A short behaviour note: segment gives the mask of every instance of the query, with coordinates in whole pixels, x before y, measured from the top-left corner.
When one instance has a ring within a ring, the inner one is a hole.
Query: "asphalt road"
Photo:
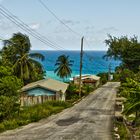
[[[0,140],[111,140],[112,138],[112,117],[114,113],[114,107],[116,92],[117,87],[119,86],[119,82],[110,82],[105,85],[100,88],[99,88],[74,106],[68,109],[67,109],[60,113],[52,116],[47,119],[44,119],[36,123],[32,123],[28,125],[21,127],[23,128],[8,131],[1,134],[0,135]]]

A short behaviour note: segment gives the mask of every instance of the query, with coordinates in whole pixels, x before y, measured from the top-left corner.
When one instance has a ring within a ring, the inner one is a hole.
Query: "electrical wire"
[[[15,16],[14,15],[10,15],[6,10],[1,7],[1,4],[0,7],[0,14],[2,15],[12,22],[16,25],[21,29],[23,30],[32,36],[46,45],[54,49],[60,50],[61,49],[65,49],[61,47],[61,48],[53,44],[50,40],[46,40],[46,37],[45,39],[41,36],[39,36],[41,35],[31,29],[28,25],[23,22],[23,20],[21,23],[21,20],[18,20],[14,18]]]

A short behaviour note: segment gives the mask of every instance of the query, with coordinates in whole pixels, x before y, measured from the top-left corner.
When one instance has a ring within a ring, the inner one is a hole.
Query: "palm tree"
[[[11,66],[13,65],[13,69],[16,76],[22,79],[24,79],[23,80],[25,84],[34,79],[34,75],[32,74],[35,74],[36,70],[38,70],[39,69],[42,73],[43,71],[43,69],[41,64],[37,61],[34,59],[39,59],[43,61],[45,59],[43,55],[39,53],[30,53],[31,45],[29,38],[29,37],[21,33],[15,33],[17,34],[13,34],[12,38],[8,40],[3,40],[4,46],[2,50],[2,58],[4,62],[10,62]]]
[[[69,56],[63,55],[61,55],[61,57],[60,55],[56,61],[55,67],[56,67],[54,71],[54,72],[58,74],[56,75],[63,79],[64,82],[64,78],[70,77],[72,72],[72,69],[71,68],[73,64],[73,61],[71,60],[69,60]]]

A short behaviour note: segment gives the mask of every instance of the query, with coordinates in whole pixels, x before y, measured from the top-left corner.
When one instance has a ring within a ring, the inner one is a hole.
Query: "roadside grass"
[[[71,85],[70,89],[67,91],[66,102],[60,101],[46,101],[45,103],[41,104],[39,104],[32,106],[21,107],[18,112],[13,113],[11,117],[2,121],[2,123],[0,120],[0,132],[5,132],[3,131],[14,129],[24,125],[26,125],[32,122],[36,122],[44,118],[46,118],[52,115],[52,114],[56,114],[69,107],[70,107],[81,100],[84,97],[88,95],[89,95],[89,93],[97,89],[89,86],[83,86],[82,89],[82,95],[80,98],[79,95],[78,89],[75,85]]]
[[[138,127],[136,133],[135,131],[135,136],[140,139],[140,127]]]
[[[126,127],[123,122],[115,121],[114,124],[116,125],[114,126],[118,128],[117,134],[121,135],[120,136],[120,139],[122,140],[126,140],[130,139],[130,133],[128,129]]]
[[[20,111],[15,113],[11,118],[7,119],[0,123],[0,132],[2,132],[6,130],[14,129],[20,126],[26,125],[32,122],[36,122],[43,118],[47,118],[49,116],[53,114],[59,113],[60,112],[64,109],[72,106],[72,104],[67,102],[57,101],[49,101],[45,102],[45,103],[32,106],[26,107],[21,108]]]

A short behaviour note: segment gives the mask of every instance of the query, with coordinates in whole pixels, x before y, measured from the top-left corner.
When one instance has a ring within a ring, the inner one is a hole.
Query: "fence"
[[[37,104],[41,104],[45,102],[46,101],[58,100],[57,96],[55,95],[50,96],[44,95],[46,96],[21,96],[20,100],[21,106],[29,106]]]

